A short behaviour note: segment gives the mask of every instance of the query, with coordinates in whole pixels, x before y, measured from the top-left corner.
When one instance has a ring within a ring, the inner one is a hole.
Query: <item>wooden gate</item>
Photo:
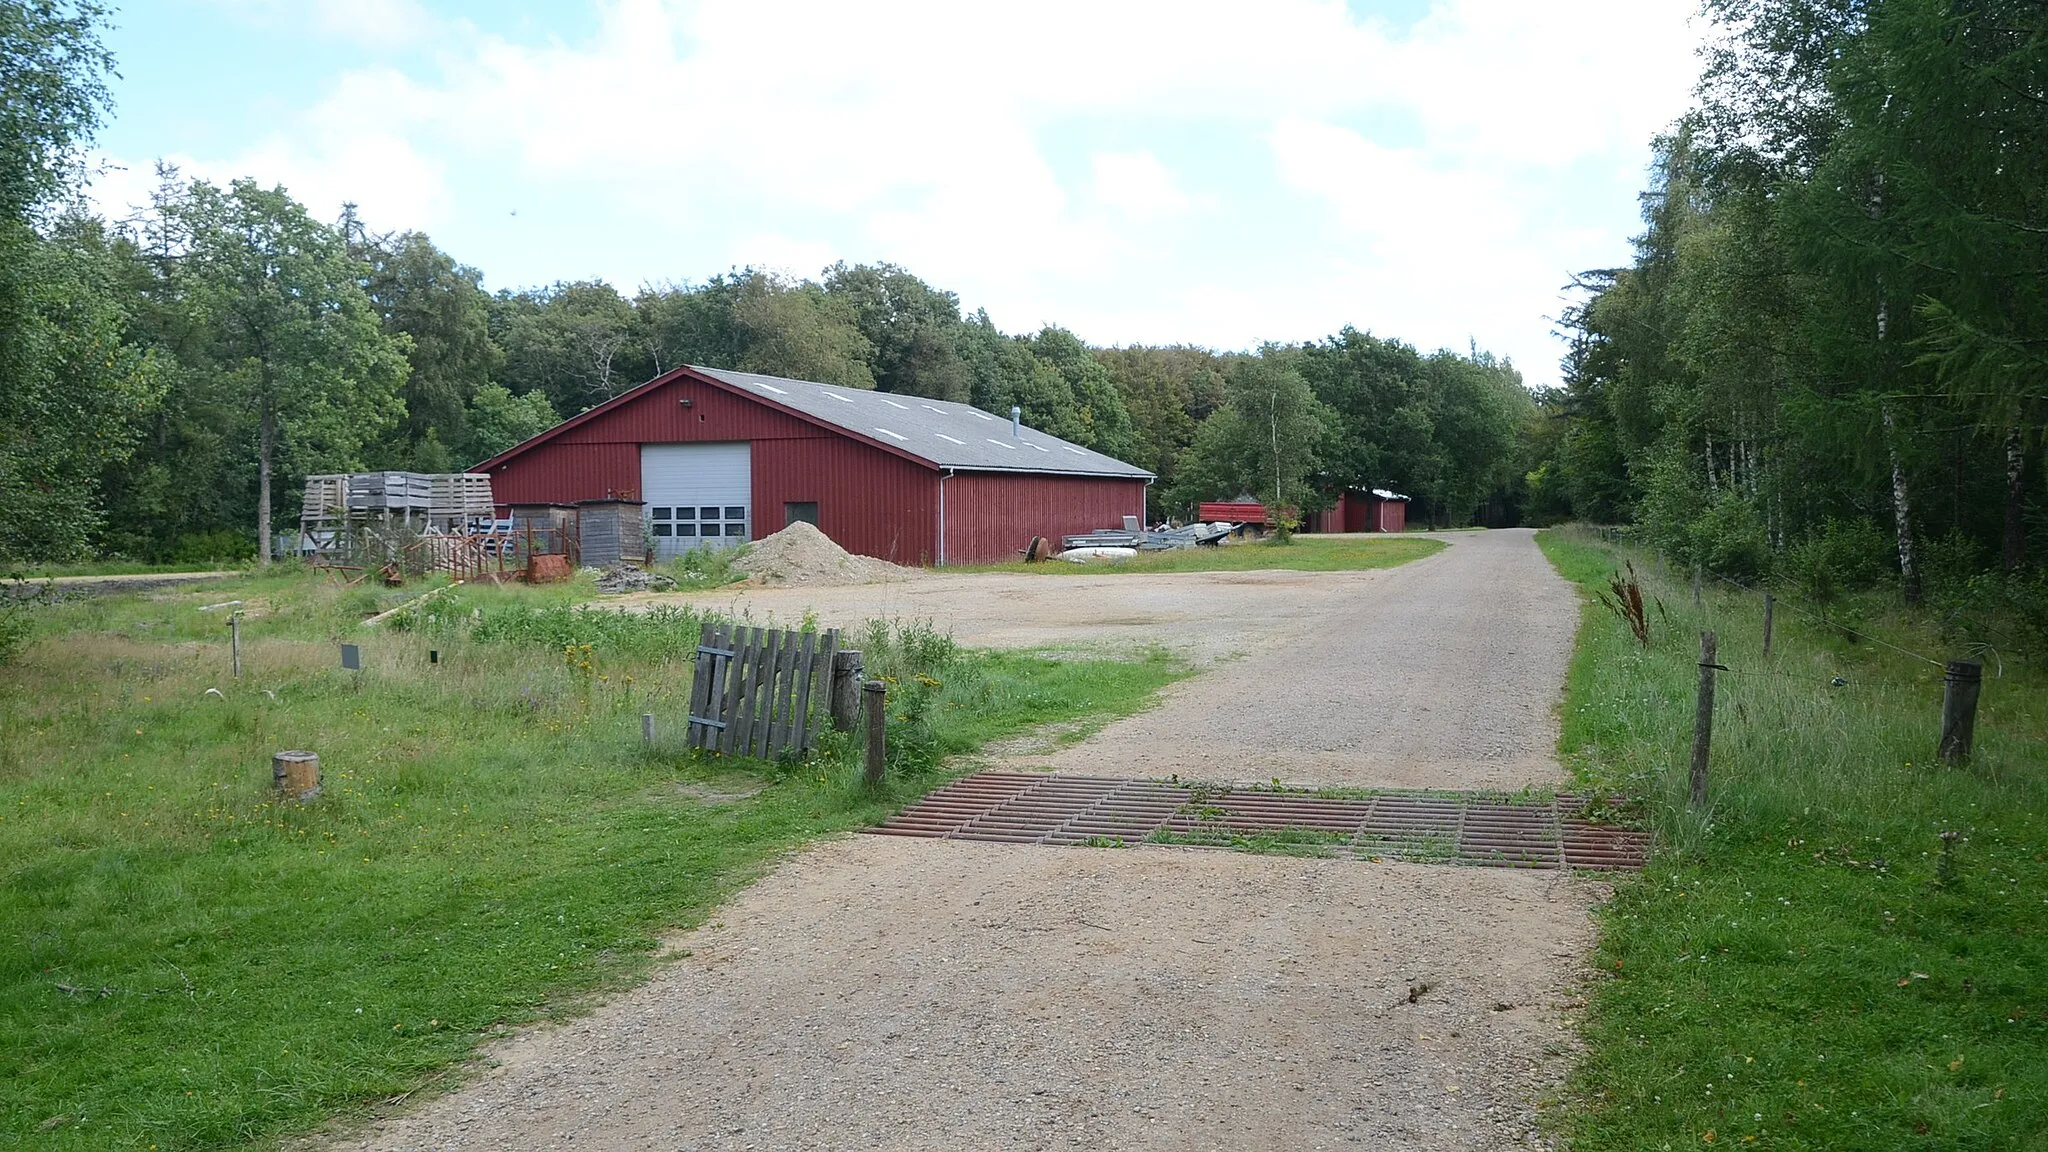
[[[689,705],[687,745],[727,754],[774,758],[788,752],[810,751],[817,728],[812,712],[828,705],[833,663],[840,635],[835,628],[820,634],[707,623],[702,629]]]

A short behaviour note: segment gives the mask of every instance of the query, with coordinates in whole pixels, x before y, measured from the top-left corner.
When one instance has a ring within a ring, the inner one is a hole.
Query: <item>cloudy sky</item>
[[[1653,137],[1683,110],[1697,67],[1693,0],[1370,0],[919,2],[868,0],[128,0],[109,39],[121,69],[96,197],[111,212],[142,199],[160,157],[199,177],[280,182],[325,218],[351,199],[375,229],[422,229],[499,289],[598,276],[626,291],[751,264],[809,276],[834,260],[898,262],[1015,332],[1056,321],[1098,344],[1191,342],[1227,349],[1327,335],[1347,323],[1426,348],[1479,346],[1512,357],[1533,383],[1554,382],[1561,346],[1550,331],[1568,273],[1625,259]]]

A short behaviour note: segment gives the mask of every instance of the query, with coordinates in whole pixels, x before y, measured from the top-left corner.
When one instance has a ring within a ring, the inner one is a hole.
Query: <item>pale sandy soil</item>
[[[735,898],[710,924],[670,941],[676,957],[645,985],[580,1020],[505,1040],[465,1087],[332,1144],[335,1149],[1313,1148],[1466,1149],[1540,1146],[1535,1101],[1554,1090],[1574,1049],[1569,1023],[1601,885],[1555,873],[1287,858],[1179,849],[1055,849],[846,836],[814,845]],[[851,624],[878,611],[935,619],[968,643],[1042,645],[1167,641],[1206,666],[1154,709],[1068,749],[1018,761],[1101,774],[1479,787],[1555,782],[1553,702],[1562,683],[1575,610],[1571,591],[1544,565],[1526,531],[1452,535],[1446,552],[1403,568],[1369,573],[1048,578],[938,576],[879,586],[731,592],[700,598]]]

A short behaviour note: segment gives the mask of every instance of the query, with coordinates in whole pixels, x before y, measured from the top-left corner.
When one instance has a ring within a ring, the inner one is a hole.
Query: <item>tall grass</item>
[[[2048,680],[2010,665],[1985,681],[1975,755],[1965,767],[1934,763],[1941,696],[1941,669],[1874,642],[1877,637],[1936,658],[1948,655],[1930,627],[1876,598],[1857,605],[1855,633],[1779,609],[1773,656],[1761,653],[1761,598],[1713,587],[1695,611],[1688,586],[1636,555],[1651,603],[1647,649],[1589,595],[1571,672],[1559,747],[1581,786],[1642,796],[1659,842],[1652,864],[1603,910],[1597,982],[1586,1029],[1589,1046],[1564,1123],[1578,1149],[1620,1149],[1724,1143],[1783,1148],[2036,1147],[2048,1086],[2048,888]],[[1717,632],[1720,663],[1708,806],[1693,811],[1685,801],[1700,630]],[[1602,586],[1625,557],[1589,534],[1565,530],[1538,537],[1561,573],[1590,590]]]
[[[694,922],[784,851],[820,834],[868,825],[945,774],[936,759],[908,759],[879,791],[860,782],[857,751],[843,735],[814,759],[777,764],[689,754],[681,740],[697,618],[678,611],[629,617],[568,607],[573,589],[459,589],[432,600],[406,628],[361,629],[355,622],[420,590],[342,589],[308,576],[276,575],[211,588],[67,603],[44,612],[21,660],[0,673],[0,1145],[62,1149],[247,1149],[424,1086],[504,1028],[566,1012],[646,972],[659,935]],[[1093,723],[1135,710],[1184,669],[1164,657],[1079,661],[958,650],[931,633],[896,627],[874,665],[929,692],[922,736],[892,731],[892,743],[937,754],[1047,723]],[[326,788],[312,804],[276,803],[269,790],[270,753],[299,746],[321,754]],[[245,676],[230,677],[224,619],[201,605],[242,599]],[[364,670],[340,669],[336,641],[360,644]],[[641,744],[640,713],[658,716],[657,745]]]

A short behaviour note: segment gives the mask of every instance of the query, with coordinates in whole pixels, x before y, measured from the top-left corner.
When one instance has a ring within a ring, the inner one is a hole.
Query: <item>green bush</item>
[[[1787,549],[1779,567],[1782,578],[1809,601],[1824,608],[1838,601],[1844,593],[1866,589],[1884,578],[1892,571],[1890,542],[1867,520],[1838,521],[1830,518],[1819,531]]]
[[[745,574],[734,569],[733,563],[746,549],[698,547],[689,549],[679,554],[665,566],[665,574],[676,580],[680,586],[703,588],[722,586],[745,578]]]
[[[867,676],[884,681],[888,692],[887,767],[891,773],[914,774],[935,770],[950,750],[941,740],[935,711],[950,686],[954,702],[970,694],[968,680],[979,679],[977,662],[967,659],[950,635],[937,631],[929,621],[893,622],[878,619],[868,621],[862,651]]]
[[[1743,583],[1753,583],[1768,576],[1772,566],[1772,555],[1765,527],[1753,504],[1740,496],[1730,493],[1717,497],[1690,526],[1690,554],[1710,571]]]
[[[0,584],[0,665],[10,664],[25,647],[34,630],[39,609],[55,599],[49,583],[38,586],[17,576]]]
[[[176,564],[233,564],[247,561],[256,557],[256,542],[245,533],[227,530],[215,530],[204,532],[185,534],[172,543],[163,556],[164,562]]]

